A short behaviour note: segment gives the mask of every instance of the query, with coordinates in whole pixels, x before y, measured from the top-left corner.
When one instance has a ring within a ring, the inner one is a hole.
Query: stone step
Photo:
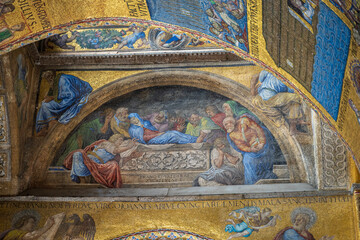
[[[290,178],[289,169],[288,171],[288,166],[286,165],[273,165],[273,172],[279,177],[277,178],[283,179],[281,178],[288,179]]]

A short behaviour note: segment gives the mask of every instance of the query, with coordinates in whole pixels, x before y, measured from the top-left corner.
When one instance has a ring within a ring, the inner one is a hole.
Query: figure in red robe
[[[220,112],[216,106],[212,105],[208,105],[205,110],[208,115],[215,124],[216,124],[222,129],[226,132],[226,130],[223,124],[223,120],[226,118],[226,114],[222,112]]]
[[[80,177],[92,176],[95,180],[97,182],[111,188],[120,188],[122,184],[119,161],[122,158],[130,157],[135,151],[137,147],[137,143],[135,141],[129,140],[124,141],[122,135],[118,134],[114,134],[109,140],[99,140],[84,149],[79,149],[72,152],[68,155],[64,161],[64,167],[71,170],[71,176],[72,180],[79,183],[80,181]]]

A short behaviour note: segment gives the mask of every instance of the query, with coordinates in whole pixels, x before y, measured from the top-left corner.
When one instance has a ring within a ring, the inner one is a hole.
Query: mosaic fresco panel
[[[195,47],[200,48],[207,48],[215,46],[207,41],[208,40],[192,37],[192,36],[181,31],[168,30],[160,27],[154,28],[149,25],[137,24],[133,24],[126,26],[104,26],[104,28],[98,28],[80,29],[62,34],[57,34],[49,37],[41,42],[40,49],[42,51],[51,52],[68,51],[95,51],[116,50],[120,52],[136,50],[170,50],[191,49]]]
[[[173,24],[199,31],[207,35],[215,37],[238,47],[247,52],[249,52],[247,30],[247,20],[246,3],[242,0],[233,0],[225,2],[219,1],[198,0],[196,1],[162,1],[164,0],[156,1],[149,0],[147,1],[152,21],[153,20]]]
[[[306,239],[345,239],[349,240],[356,239],[354,232],[354,216],[352,211],[353,199],[349,196],[330,196],[326,197],[286,198],[209,201],[159,202],[105,202],[101,201],[93,202],[68,202],[64,201],[50,202],[39,201],[35,202],[0,202],[0,209],[2,213],[0,225],[0,231],[4,237],[34,234],[38,233],[38,239],[62,239],[66,236],[71,238],[94,239],[183,239],[191,240],[200,239],[212,239],[216,240],[231,239],[239,239],[246,237],[262,240],[275,239],[292,239],[296,237]],[[339,216],[347,216],[347,221],[342,220]],[[33,222],[25,227],[29,221]]]
[[[208,91],[194,88],[176,86],[178,87],[157,87],[140,90],[111,101],[90,115],[75,131],[68,139],[53,162],[51,166],[65,166],[69,171],[72,181],[81,182],[83,177],[90,176],[94,177],[95,182],[101,183],[109,187],[120,187],[121,183],[137,185],[176,184],[186,186],[253,184],[262,179],[275,179],[279,178],[273,171],[273,165],[287,165],[278,145],[270,132],[253,113],[235,101]],[[234,142],[241,130],[227,129],[224,123],[226,116],[240,127],[249,124],[249,130],[243,130],[246,137],[245,143],[250,140],[255,133],[257,143],[243,145],[239,142]],[[92,173],[92,167],[86,163],[80,167],[82,161],[89,161],[94,163],[107,166],[112,179],[108,181],[101,180],[94,175],[101,173],[96,171]],[[120,146],[119,153],[114,153],[118,150],[110,150],[106,145]],[[277,117],[279,121],[285,119]],[[262,104],[259,99],[257,104]]]

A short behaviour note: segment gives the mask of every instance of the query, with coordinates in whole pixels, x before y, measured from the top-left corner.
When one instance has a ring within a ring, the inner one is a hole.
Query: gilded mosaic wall
[[[49,37],[41,42],[39,50],[49,52],[93,51],[117,50],[118,53],[139,50],[173,50],[214,47],[215,46],[205,39],[201,39],[181,31],[168,30],[164,28],[157,27],[153,27],[146,25],[134,23],[130,25],[116,26],[105,26],[102,28],[95,28],[81,29],[63,34],[57,34]]]
[[[218,240],[243,238],[264,240],[275,239],[315,239],[328,240],[332,239],[349,240],[356,239],[354,231],[353,200],[351,196],[341,196],[294,198],[199,201],[171,202],[79,202],[68,201],[46,202],[39,201],[29,202],[0,202],[1,217],[0,230],[5,239],[22,236],[27,237],[36,235],[38,239],[147,239],[214,239]],[[347,216],[346,221],[338,216]]]

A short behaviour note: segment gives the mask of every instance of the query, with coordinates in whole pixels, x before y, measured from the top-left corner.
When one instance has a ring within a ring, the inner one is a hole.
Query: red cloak
[[[225,113],[220,112],[222,113],[217,113],[216,115],[211,118],[213,122],[223,129],[226,133],[227,131],[224,126],[223,123],[223,121],[226,117]]]
[[[93,161],[87,156],[87,152],[92,151],[94,147],[102,142],[107,141],[103,139],[95,142],[88,146],[84,149],[75,150],[68,154],[64,161],[64,167],[70,170],[72,167],[73,154],[77,152],[81,152],[84,162],[85,166],[88,168],[92,176],[94,177],[95,181],[106,186],[110,188],[120,188],[122,185],[122,181],[119,164],[117,160],[119,156],[118,154],[114,159],[107,162],[103,164],[99,164]]]

